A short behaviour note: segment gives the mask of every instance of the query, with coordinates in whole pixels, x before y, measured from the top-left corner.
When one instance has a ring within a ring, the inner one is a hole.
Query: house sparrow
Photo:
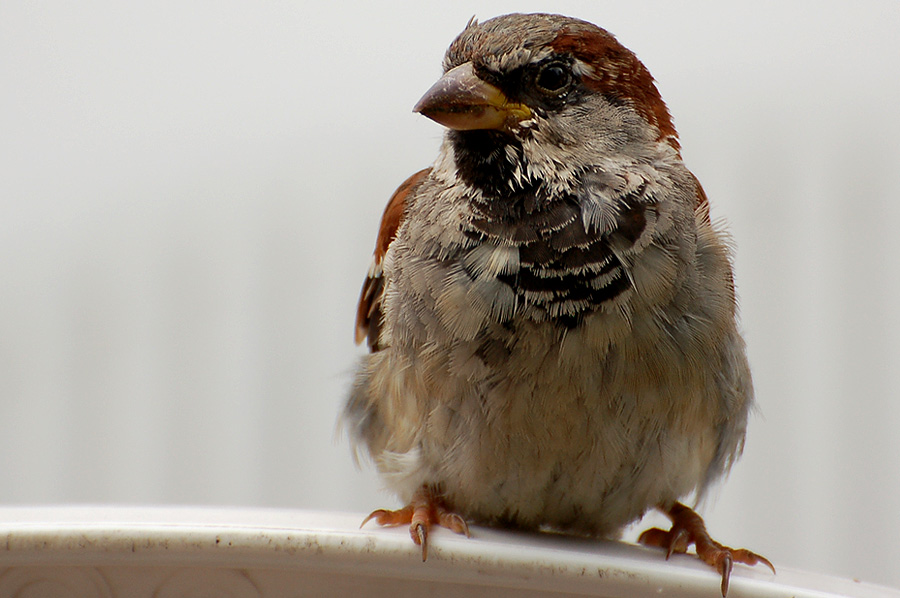
[[[678,500],[700,494],[727,471],[742,449],[753,392],[744,343],[737,328],[732,270],[726,239],[710,221],[706,195],[682,160],[678,138],[669,113],[645,65],[606,31],[581,20],[546,14],[510,14],[479,23],[473,19],[447,50],[440,79],[413,109],[448,128],[435,163],[404,181],[387,205],[358,307],[355,340],[369,344],[341,419],[355,443],[372,457],[386,485],[408,505],[397,511],[378,509],[368,517],[383,525],[406,524],[426,559],[429,528],[437,524],[468,535],[467,522],[532,530],[543,529],[610,537],[654,507],[672,518],[671,530],[651,529],[640,537],[642,543],[681,553],[694,543],[698,557],[720,571],[725,596],[733,562],[772,564],[748,550],[727,548],[711,539],[700,516]]]

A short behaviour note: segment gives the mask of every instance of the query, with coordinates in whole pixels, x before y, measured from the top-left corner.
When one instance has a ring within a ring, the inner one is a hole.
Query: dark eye
[[[543,66],[538,73],[534,83],[541,92],[549,94],[556,94],[562,91],[568,86],[571,81],[571,74],[567,66],[561,63],[555,62]]]

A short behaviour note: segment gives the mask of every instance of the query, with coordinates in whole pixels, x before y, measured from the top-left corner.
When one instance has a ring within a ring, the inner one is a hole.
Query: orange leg
[[[398,510],[377,509],[365,518],[360,527],[364,526],[367,522],[373,519],[381,526],[394,526],[408,524],[411,537],[415,544],[421,546],[423,562],[427,559],[427,539],[429,530],[433,524],[470,537],[468,526],[465,520],[459,515],[449,510],[440,496],[432,489],[424,484],[419,490],[415,492],[409,504]]]
[[[671,529],[667,531],[657,528],[646,530],[637,540],[644,545],[667,549],[667,559],[674,553],[685,553],[690,544],[694,544],[698,556],[702,561],[715,568],[722,576],[721,590],[723,598],[726,596],[734,561],[752,566],[761,563],[769,567],[774,573],[775,569],[769,560],[746,549],[735,549],[722,545],[711,538],[701,517],[695,511],[677,501],[670,509],[661,509],[673,521]]]

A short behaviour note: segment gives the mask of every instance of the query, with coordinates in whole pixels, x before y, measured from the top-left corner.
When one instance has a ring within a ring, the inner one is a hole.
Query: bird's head
[[[422,97],[413,110],[449,128],[448,137],[461,173],[474,169],[489,178],[495,177],[491,166],[509,165],[512,174],[520,180],[570,175],[615,155],[636,156],[652,152],[661,142],[677,153],[679,145],[671,117],[647,69],[634,54],[619,43],[610,33],[588,22],[553,14],[510,14],[479,23],[473,19],[449,47],[444,59],[444,74]]]

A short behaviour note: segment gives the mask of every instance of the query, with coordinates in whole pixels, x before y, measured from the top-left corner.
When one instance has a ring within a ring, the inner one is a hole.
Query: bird
[[[750,550],[731,548],[712,540],[700,515],[684,501],[699,498],[729,470],[743,449],[749,414],[754,404],[751,374],[738,322],[730,240],[721,223],[712,222],[705,190],[684,163],[674,122],[647,68],[609,32],[586,21],[554,14],[508,14],[480,22],[473,18],[445,52],[442,75],[413,109],[446,129],[435,162],[400,184],[384,211],[371,264],[362,287],[356,317],[356,343],[369,346],[356,371],[340,421],[357,454],[370,457],[385,485],[406,505],[399,509],[376,509],[365,520],[388,526],[406,525],[426,560],[430,530],[436,525],[470,536],[469,524],[614,538],[654,508],[671,518],[671,530],[649,529],[638,538],[641,544],[683,554],[692,544],[698,557],[718,571],[725,597],[734,563],[773,565]]]

